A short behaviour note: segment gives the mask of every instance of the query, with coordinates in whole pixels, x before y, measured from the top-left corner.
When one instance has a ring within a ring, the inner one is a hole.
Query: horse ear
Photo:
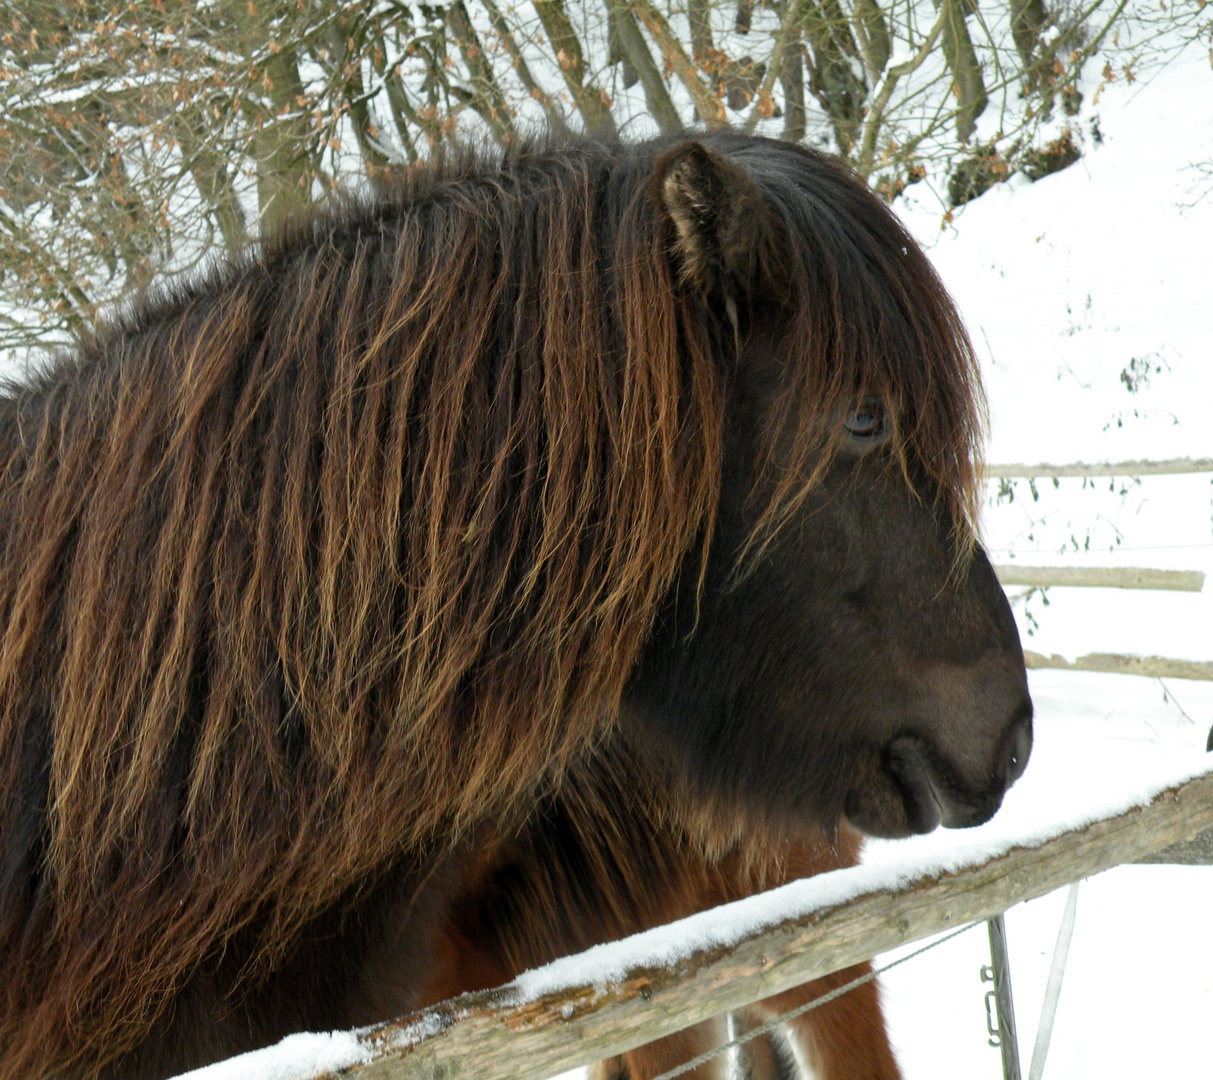
[[[676,231],[675,257],[682,280],[706,293],[723,293],[728,302],[745,299],[761,290],[768,293],[780,278],[778,253],[781,247],[777,226],[756,184],[743,169],[693,141],[675,148],[658,160],[656,177],[663,206]]]

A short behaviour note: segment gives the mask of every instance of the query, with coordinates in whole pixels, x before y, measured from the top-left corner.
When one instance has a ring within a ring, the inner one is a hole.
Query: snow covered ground
[[[954,212],[953,222],[942,226],[944,207],[928,182],[910,188],[895,205],[930,255],[959,304],[983,364],[991,411],[991,463],[1056,463],[1213,457],[1209,415],[1213,405],[1213,121],[1213,74],[1208,53],[1198,46],[1168,66],[1130,84],[1122,78],[1099,89],[1099,63],[1091,63],[1084,91],[1088,105],[1076,124],[1085,154],[1073,167],[1033,184],[1019,174]],[[999,499],[993,483],[984,528],[994,561],[1052,565],[1124,565],[1213,571],[1213,473],[1105,480],[1019,481]],[[1025,646],[1044,653],[1133,652],[1199,659],[1213,659],[1213,587],[1198,595],[1054,589],[1045,608],[1038,594],[1026,602]]]

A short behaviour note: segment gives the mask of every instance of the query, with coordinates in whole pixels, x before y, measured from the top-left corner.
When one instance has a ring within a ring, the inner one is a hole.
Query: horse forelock
[[[779,221],[784,248],[779,263],[783,331],[775,346],[786,376],[782,396],[769,415],[762,457],[764,480],[754,494],[762,501],[747,555],[761,551],[825,473],[844,435],[840,420],[866,398],[880,399],[893,426],[891,463],[916,484],[919,494],[938,503],[952,524],[958,559],[965,559],[976,540],[979,470],[986,422],[985,401],[976,359],[960,315],[928,259],[891,211],[838,160],[806,149],[765,141],[740,141],[726,134],[722,146],[745,165]]]
[[[395,193],[326,212],[177,294],[142,304],[5,402],[0,585],[0,768],[5,877],[0,877],[0,1072],[25,1073],[88,1059],[95,1070],[136,1042],[181,983],[239,932],[256,932],[250,979],[278,959],[303,923],[393,861],[423,860],[478,823],[501,815],[606,729],[654,614],[684,559],[708,537],[718,495],[722,405],[712,352],[701,325],[674,288],[644,153],[585,145],[484,165],[464,157],[411,173]],[[32,752],[40,780],[16,782]]]

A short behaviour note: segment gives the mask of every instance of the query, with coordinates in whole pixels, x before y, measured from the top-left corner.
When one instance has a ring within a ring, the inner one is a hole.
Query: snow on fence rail
[[[906,866],[866,865],[809,878],[537,969],[501,988],[458,998],[391,1023],[336,1036],[295,1036],[280,1045],[191,1073],[191,1080],[287,1080],[453,1080],[466,1076],[484,1080],[538,1080],[597,1061],[941,931],[994,916],[1014,904],[1189,839],[1213,825],[1213,772],[1161,781],[1097,812],[995,845],[958,838],[950,854]],[[308,1059],[316,1040],[324,1040],[321,1056]],[[304,1058],[291,1065],[292,1044]]]

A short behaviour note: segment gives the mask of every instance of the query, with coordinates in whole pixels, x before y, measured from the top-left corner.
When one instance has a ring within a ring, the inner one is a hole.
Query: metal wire
[[[957,929],[907,955],[869,972],[819,997],[687,1061],[657,1076],[653,1080],[672,1080],[757,1037],[768,1034],[784,1023],[830,1002],[886,972],[980,925],[974,922]]]
[[[1069,888],[1053,956],[1029,1071],[1029,1080],[1042,1080],[1044,1066],[1049,1047],[1066,964],[1076,917],[1076,906],[1079,883],[1075,882]]]

